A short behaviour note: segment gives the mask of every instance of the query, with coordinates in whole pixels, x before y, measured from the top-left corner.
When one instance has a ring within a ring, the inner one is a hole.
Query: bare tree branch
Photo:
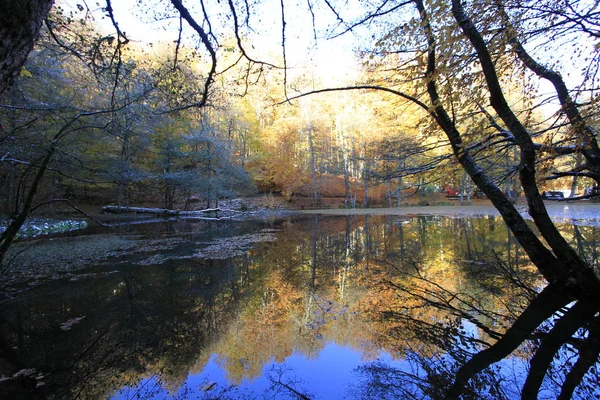
[[[181,0],[170,0],[172,4],[186,21],[198,34],[205,48],[209,53],[211,61],[210,64],[210,68],[204,84],[204,90],[200,101],[182,108],[179,108],[180,110],[194,107],[203,107],[208,102],[209,90],[214,80],[217,64],[217,58],[216,53],[205,30],[199,25],[183,5]]]

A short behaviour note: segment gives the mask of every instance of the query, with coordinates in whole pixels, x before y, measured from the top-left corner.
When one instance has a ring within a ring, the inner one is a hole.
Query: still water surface
[[[1,361],[0,398],[158,399],[169,398],[309,398],[313,399],[437,397],[448,384],[458,365],[499,336],[544,284],[499,217],[385,216],[355,216],[333,217],[317,216],[268,222],[216,223],[185,221],[123,226],[108,233],[127,244],[74,273],[43,282],[0,304]],[[480,376],[471,392],[471,398],[517,398],[526,375],[532,344],[525,343],[510,357]],[[597,266],[600,232],[599,227],[565,225],[561,227],[581,253]],[[568,347],[543,385],[539,397],[555,398],[562,378],[561,364],[570,357]],[[576,396],[583,398],[596,394],[598,375],[588,376]],[[106,237],[107,232],[93,232],[84,243]],[[76,239],[68,251],[79,252]],[[28,379],[13,376],[19,370]]]

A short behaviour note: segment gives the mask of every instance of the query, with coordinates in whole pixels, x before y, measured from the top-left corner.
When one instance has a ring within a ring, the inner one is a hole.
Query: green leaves
[[[25,68],[25,66],[24,65],[21,69],[19,76],[23,77],[25,76],[31,78],[33,77],[32,73]]]

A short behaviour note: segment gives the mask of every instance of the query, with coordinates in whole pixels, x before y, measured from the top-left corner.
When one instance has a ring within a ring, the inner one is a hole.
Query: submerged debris
[[[157,254],[136,263],[138,265],[153,265],[162,264],[166,262],[168,258],[164,256],[159,254]]]
[[[42,385],[46,384],[41,380],[44,379],[44,375],[35,368],[25,368],[18,371],[11,376],[0,376],[0,383],[12,380],[23,379],[33,378],[37,380],[36,387],[44,386]]]
[[[100,235],[60,238],[45,240],[40,239],[15,243],[8,251],[5,258],[6,264],[0,274],[0,286],[6,287],[22,283],[27,283],[31,286],[37,285],[40,280],[53,279],[66,276],[86,268],[92,263],[112,256],[116,256],[134,251],[139,244],[138,237],[131,235],[120,235],[102,234]]]
[[[79,317],[73,318],[60,324],[60,329],[64,331],[66,331],[71,330],[73,326],[81,322],[85,317],[86,316],[83,316]]]
[[[264,230],[255,234],[248,234],[225,238],[220,238],[210,242],[211,244],[205,248],[193,254],[193,256],[202,259],[225,259],[243,255],[247,252],[248,248],[254,243],[269,242],[275,241],[277,237],[273,230]]]

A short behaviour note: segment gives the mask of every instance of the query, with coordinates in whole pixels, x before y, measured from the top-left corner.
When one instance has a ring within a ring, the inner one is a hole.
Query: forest
[[[566,377],[560,398],[568,398],[600,355],[597,293],[600,288],[597,257],[588,257],[556,223],[548,211],[544,191],[570,191],[570,200],[593,204],[600,195],[600,147],[598,143],[598,118],[600,51],[600,3],[595,0],[422,0],[388,1],[309,0],[305,3],[263,0],[191,1],[176,0],[98,1],[7,0],[0,8],[0,273],[10,275],[5,258],[27,220],[38,215],[76,214],[104,206],[129,207],[142,206],[184,211],[216,208],[226,200],[273,195],[293,208],[356,208],[449,205],[438,200],[440,191],[459,195],[461,205],[477,195],[493,206],[544,282],[494,342],[459,366],[445,388],[445,398],[461,398],[473,376],[514,351],[542,328],[547,331],[532,359],[545,372],[556,350],[553,340],[575,337],[579,327],[587,331],[574,346],[592,356],[579,357]],[[522,398],[536,398],[543,378],[532,373],[524,384]]]
[[[201,45],[198,49],[181,28],[176,42],[130,41],[117,25],[118,15],[104,7],[91,9],[86,6],[57,3],[47,15],[34,49],[2,98],[2,214],[16,216],[35,186],[34,206],[42,210],[60,199],[123,206],[138,205],[151,201],[159,207],[188,209],[193,201],[209,207],[223,198],[273,192],[286,198],[307,197],[315,207],[323,197],[336,197],[344,207],[398,206],[408,197],[428,194],[450,185],[468,195],[476,189],[472,180],[452,156],[451,144],[418,99],[425,95],[415,79],[419,66],[418,43],[396,43],[400,35],[392,36],[381,23],[374,25],[382,37],[354,44],[356,52],[341,67],[352,71],[332,78],[332,68],[304,65],[285,69],[278,66],[286,55],[275,47],[260,56],[273,63],[251,59],[245,48],[261,37],[242,36],[242,23],[233,32],[215,28],[212,47],[218,50],[220,63],[211,65]],[[449,103],[457,126],[467,125],[464,139],[488,175],[505,193],[521,194],[516,177],[519,155],[486,106],[487,101],[476,77],[462,73],[471,60],[454,53],[461,42],[443,29],[441,55],[447,75],[441,82],[444,91],[455,91]],[[538,162],[541,188],[569,188],[580,194],[595,182],[591,174],[579,171],[585,163],[580,153],[565,150],[577,140],[570,136],[558,110],[527,69],[506,59],[497,67],[512,109],[538,133],[531,133],[545,150]],[[148,19],[167,19],[161,12],[132,4],[133,10]],[[593,96],[588,89],[581,91],[584,110],[593,109]],[[416,23],[407,12],[398,22],[404,31]],[[591,76],[595,56],[589,56],[587,76]],[[466,97],[459,92],[466,86],[474,88]],[[589,45],[582,39],[580,52]],[[565,39],[572,33],[563,27]],[[402,87],[402,97],[393,91]],[[329,29],[340,29],[341,21]],[[177,13],[168,7],[164,13]],[[113,25],[101,20],[111,18]]]
[[[347,207],[387,203],[395,205],[421,187],[445,184],[458,185],[465,179],[448,157],[448,147],[433,129],[421,126],[419,113],[409,107],[400,122],[392,113],[396,107],[407,107],[392,96],[383,97],[352,92],[328,93],[281,104],[286,95],[282,86],[283,72],[273,67],[251,72],[237,60],[238,54],[228,54],[224,64],[229,70],[213,82],[206,106],[194,106],[203,96],[202,60],[193,59],[193,50],[166,43],[156,43],[150,51],[135,43],[118,50],[118,61],[108,43],[96,50],[98,54],[85,54],[86,48],[76,50],[83,57],[95,57],[84,62],[51,36],[61,34],[68,40],[88,26],[70,26],[59,14],[49,16],[53,29],[43,34],[10,92],[5,94],[2,178],[3,187],[2,208],[6,216],[18,212],[32,185],[37,167],[48,151],[49,144],[56,139],[57,147],[49,161],[46,174],[40,182],[36,203],[50,202],[60,198],[126,206],[152,201],[165,208],[189,208],[192,201],[209,207],[223,198],[258,193],[277,193],[290,200],[294,196],[308,197],[317,206],[321,197],[337,197]],[[302,71],[289,78],[291,87],[304,87],[326,84]]]

